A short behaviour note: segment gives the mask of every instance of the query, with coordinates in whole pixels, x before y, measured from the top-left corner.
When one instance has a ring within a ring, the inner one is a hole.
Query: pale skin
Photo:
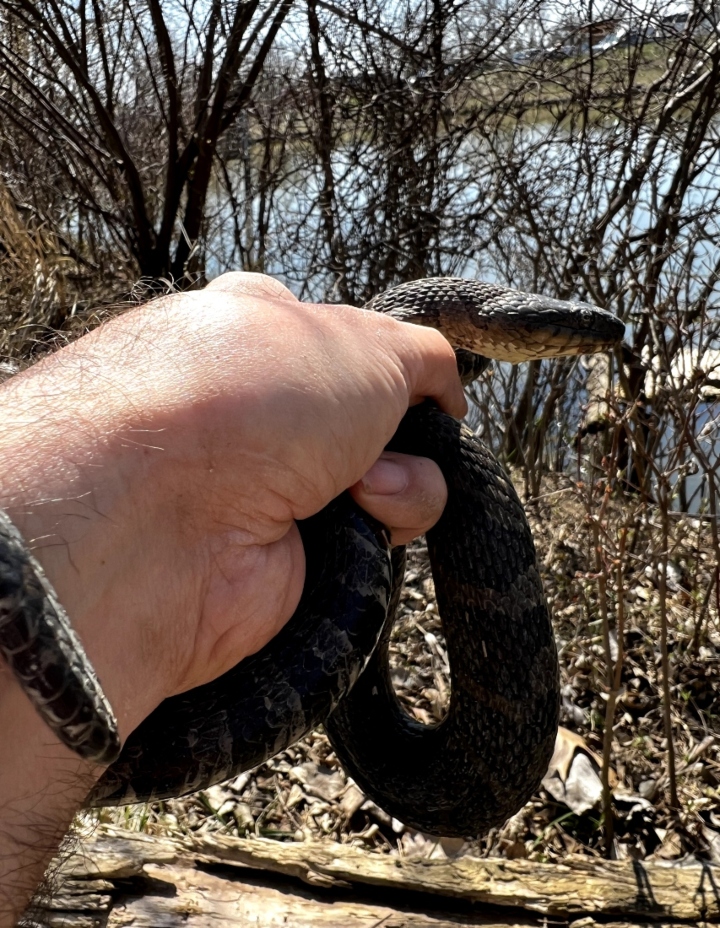
[[[405,543],[435,523],[446,501],[445,481],[433,461],[382,452],[408,406],[429,397],[455,417],[465,414],[465,401],[450,346],[437,332],[347,307],[301,304],[279,283],[261,275],[226,274],[201,291],[167,297],[112,320],[0,387],[0,503],[32,546],[83,641],[125,736],[165,698],[209,681],[264,645],[294,613],[304,582],[304,554],[295,521],[312,515],[346,487],[366,510],[390,528],[394,543]],[[72,817],[102,769],[81,761],[54,739],[6,668],[0,662],[0,928],[15,924]]]

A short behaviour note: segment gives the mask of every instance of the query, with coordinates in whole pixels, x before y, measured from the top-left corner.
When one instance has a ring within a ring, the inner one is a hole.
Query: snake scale
[[[343,494],[321,512],[299,525],[308,560],[305,588],[295,615],[268,645],[213,682],[166,700],[129,736],[118,757],[114,731],[92,671],[61,610],[40,612],[35,622],[20,621],[21,605],[5,596],[0,572],[0,649],[48,722],[81,754],[112,761],[87,800],[93,806],[175,797],[212,785],[264,761],[323,722],[340,761],[368,796],[398,819],[427,832],[442,835],[480,835],[503,822],[526,802],[543,776],[552,753],[558,721],[558,664],[549,614],[538,573],[533,542],[524,511],[507,475],[469,428],[426,403],[409,410],[388,448],[435,459],[448,482],[448,504],[427,540],[451,669],[451,701],[445,720],[430,727],[411,720],[398,703],[389,677],[388,642],[404,573],[404,549],[390,547],[385,530]],[[365,308],[440,329],[455,348],[462,380],[469,384],[493,359],[512,362],[604,350],[620,341],[625,327],[613,315],[585,304],[560,302],[472,280],[431,279],[398,286],[376,298]]]

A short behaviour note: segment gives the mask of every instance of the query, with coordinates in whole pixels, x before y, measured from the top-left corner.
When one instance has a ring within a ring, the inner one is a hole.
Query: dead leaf
[[[365,800],[365,795],[355,783],[352,781],[349,783],[341,801],[341,807],[346,819],[350,819],[360,808]]]
[[[581,736],[561,726],[558,731],[554,753],[542,785],[556,800],[565,804],[576,814],[580,815],[598,805],[602,796],[602,784],[599,774],[601,767],[601,759],[588,746]],[[610,780],[612,786],[617,781],[612,769]]]
[[[578,748],[591,753],[583,737],[561,726],[559,726],[554,751],[546,776],[551,776],[557,773],[563,782],[567,779],[570,766],[575,753]]]
[[[407,830],[402,836],[399,843],[403,856],[428,859],[444,859],[446,855],[439,838],[411,830]]]
[[[589,756],[582,752],[578,752],[574,758],[565,785],[565,802],[575,814],[580,815],[598,805],[602,797],[602,783]]]
[[[215,813],[222,816],[232,809],[234,806],[236,798],[232,791],[229,790],[226,785],[214,785],[203,791],[206,801]]]
[[[293,783],[286,801],[286,806],[289,810],[293,808],[306,798],[302,787],[297,783]]]
[[[707,845],[710,855],[711,860],[716,863],[720,863],[720,833],[703,823],[701,827],[702,835]]]
[[[681,837],[675,832],[668,832],[660,847],[653,856],[663,859],[674,859],[680,856],[682,849]],[[661,829],[655,829],[660,834]]]
[[[346,783],[344,774],[340,771],[311,762],[307,762],[290,769],[289,774],[291,779],[302,786],[306,794],[328,802],[333,802],[339,797],[345,788]]]

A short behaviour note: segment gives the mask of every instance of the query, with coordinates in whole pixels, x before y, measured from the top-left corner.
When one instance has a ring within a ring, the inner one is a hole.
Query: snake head
[[[613,348],[621,342],[625,331],[624,323],[611,313],[586,303],[561,301],[511,290],[502,311],[492,310],[492,324],[488,324],[484,351],[492,357],[513,363],[546,358],[596,353]]]
[[[399,320],[437,328],[458,351],[459,358],[468,369],[467,380],[476,368],[479,374],[484,366],[479,362],[469,363],[468,353],[484,358],[516,363],[538,359],[599,352],[613,347],[622,341],[625,325],[612,313],[586,303],[557,300],[475,280],[452,278],[429,278],[392,288],[371,301],[366,308],[388,313]]]

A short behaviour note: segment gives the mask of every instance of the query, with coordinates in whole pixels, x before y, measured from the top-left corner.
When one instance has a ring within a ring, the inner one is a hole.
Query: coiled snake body
[[[89,805],[105,805],[178,796],[227,779],[277,753],[323,722],[341,761],[363,790],[392,815],[424,831],[444,835],[480,835],[518,811],[537,786],[552,755],[558,717],[558,668],[552,629],[535,561],[535,550],[523,509],[507,476],[480,441],[465,427],[427,403],[409,410],[391,444],[390,449],[435,458],[445,475],[449,493],[446,509],[427,540],[451,669],[451,697],[448,713],[440,725],[426,726],[409,719],[397,701],[388,675],[388,641],[402,580],[403,549],[390,550],[384,530],[344,495],[300,527],[307,556],[307,579],[301,602],[290,623],[261,651],[211,683],[165,701],[130,736],[89,797]],[[624,327],[614,316],[584,304],[562,303],[474,281],[439,279],[415,282],[389,290],[366,307],[409,321],[437,326],[456,347],[460,371],[467,383],[494,358],[511,362],[601,350],[621,340]],[[53,703],[55,715],[85,717],[97,693],[90,687],[84,705],[71,685],[65,706],[60,688]],[[48,650],[48,639],[26,628],[15,636],[27,658],[33,647]]]

